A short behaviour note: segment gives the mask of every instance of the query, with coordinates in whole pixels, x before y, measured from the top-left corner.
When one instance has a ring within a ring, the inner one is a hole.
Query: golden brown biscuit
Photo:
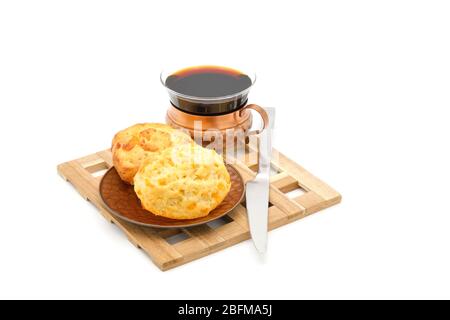
[[[193,219],[205,216],[219,205],[229,192],[231,185],[230,176],[223,162],[223,158],[213,150],[206,149],[194,144],[187,144],[168,149],[155,155],[151,160],[144,163],[134,178],[134,188],[144,208],[154,214],[173,219]]]
[[[113,163],[122,180],[133,185],[133,180],[135,175],[143,161],[150,158],[156,153],[160,152],[165,149],[178,145],[186,143],[192,143],[192,139],[186,134],[167,125],[156,123],[145,123],[141,124],[137,124],[119,132],[115,135],[112,144]]]

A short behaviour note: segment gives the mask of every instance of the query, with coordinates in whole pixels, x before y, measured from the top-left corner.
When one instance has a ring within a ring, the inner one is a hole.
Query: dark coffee
[[[188,68],[178,71],[167,77],[165,81],[165,86],[174,92],[171,95],[171,101],[174,106],[184,111],[195,114],[210,115],[222,114],[235,111],[246,104],[247,100],[248,90],[252,85],[252,81],[249,76],[237,70],[225,67],[215,66],[200,66]]]
[[[252,84],[250,77],[236,70],[230,68],[214,66],[206,66],[202,67],[194,67],[181,70],[171,75],[167,78],[165,83],[168,88],[184,95],[205,98],[219,97],[231,95],[238,93],[250,87]]]

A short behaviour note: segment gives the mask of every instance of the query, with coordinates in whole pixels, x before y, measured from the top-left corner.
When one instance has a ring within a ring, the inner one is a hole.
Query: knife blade
[[[271,139],[274,117],[274,112],[270,109],[265,109],[269,116],[269,126],[259,134],[259,167],[258,172],[254,180],[248,182],[246,189],[246,203],[249,222],[250,233],[257,251],[264,254],[267,250],[268,216],[269,194],[270,172],[270,165],[272,150]]]

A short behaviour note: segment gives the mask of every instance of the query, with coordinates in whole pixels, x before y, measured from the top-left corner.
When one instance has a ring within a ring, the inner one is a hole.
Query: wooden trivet
[[[234,245],[250,238],[245,202],[239,205],[228,215],[218,220],[197,227],[176,229],[159,229],[137,226],[114,217],[105,208],[98,191],[99,183],[104,172],[112,166],[112,159],[110,150],[106,150],[58,165],[58,173],[76,188],[83,198],[93,203],[107,220],[116,225],[126,234],[130,242],[147,253],[155,264],[163,271],[176,267]],[[340,202],[341,198],[340,194],[297,164],[274,149],[274,160],[271,165],[275,173],[271,176],[269,214],[269,229],[271,230],[289,223],[331,206]],[[255,151],[247,149],[246,160],[233,165],[239,170],[245,181],[251,180],[255,175],[257,156],[251,154]],[[294,197],[289,196],[296,189],[305,192]]]

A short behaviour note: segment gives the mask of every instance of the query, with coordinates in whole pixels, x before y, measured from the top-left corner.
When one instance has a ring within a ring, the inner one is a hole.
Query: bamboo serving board
[[[207,224],[191,228],[173,229],[160,229],[141,227],[124,221],[112,216],[104,206],[99,193],[99,184],[103,175],[112,165],[112,158],[110,150],[106,150],[58,165],[58,172],[64,179],[72,184],[85,200],[92,202],[106,219],[117,226],[125,233],[132,244],[145,251],[156,265],[163,271],[176,267],[234,245],[250,238],[245,201],[239,205],[228,215],[220,219]],[[274,149],[274,159],[272,163],[273,175],[271,175],[269,209],[269,230],[274,229],[341,202],[340,194],[297,164]],[[252,155],[253,151],[247,148],[245,161],[236,161],[235,167],[241,174],[245,182],[254,178],[258,156]],[[292,197],[292,193],[297,194],[303,190],[303,194]]]

